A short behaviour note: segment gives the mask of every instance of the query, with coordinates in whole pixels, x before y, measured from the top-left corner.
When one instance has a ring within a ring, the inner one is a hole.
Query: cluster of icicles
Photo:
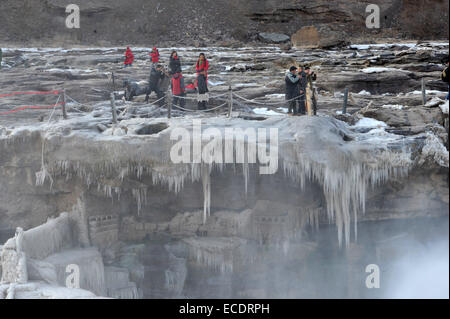
[[[352,159],[343,154],[338,156],[334,161],[339,164],[332,167],[303,158],[299,149],[296,158],[280,160],[285,175],[297,182],[303,190],[307,181],[316,181],[322,186],[326,202],[327,215],[330,221],[336,223],[339,243],[350,244],[351,220],[353,215],[355,239],[357,234],[357,216],[359,212],[365,213],[365,205],[366,191],[369,186],[376,186],[392,178],[399,178],[407,175],[412,164],[410,152],[395,152],[385,149],[375,154],[370,154],[375,160],[365,161]],[[65,176],[67,180],[77,177],[84,181],[89,188],[96,183],[98,191],[103,191],[104,195],[113,198],[114,194],[119,198],[123,188],[131,189],[138,208],[138,215],[147,200],[147,186],[143,183],[135,183],[126,187],[122,185],[127,176],[140,180],[145,176],[151,176],[153,184],[166,185],[170,191],[177,193],[183,189],[186,180],[193,182],[201,181],[204,195],[203,222],[205,223],[210,214],[211,200],[211,174],[213,170],[223,171],[225,168],[235,170],[241,166],[243,176],[245,180],[245,191],[247,191],[250,167],[256,164],[219,164],[215,163],[185,164],[174,164],[169,161],[165,163],[145,161],[105,161],[93,165],[76,161],[63,160],[51,162],[45,165],[52,176]],[[109,176],[115,185],[102,185],[98,180],[98,176]],[[38,183],[42,184],[42,179],[38,179]]]

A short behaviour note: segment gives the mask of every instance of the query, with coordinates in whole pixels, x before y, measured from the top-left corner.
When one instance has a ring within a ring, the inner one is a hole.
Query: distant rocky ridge
[[[138,0],[93,0],[49,0],[41,1],[19,0],[3,0],[0,5],[0,43],[14,44],[23,43],[41,45],[93,45],[126,44],[141,45],[155,44],[162,45],[168,44],[201,46],[218,45],[228,45],[257,42],[269,42],[274,39],[278,42],[292,36],[301,28],[311,26],[317,27],[321,30],[331,30],[332,38],[325,43],[339,44],[342,34],[334,34],[335,29],[344,32],[346,41],[357,42],[361,39],[365,41],[377,41],[384,38],[407,39],[448,39],[448,19],[449,3],[443,0],[420,1],[392,0],[375,0],[371,2],[380,6],[381,14],[381,29],[369,29],[365,26],[367,2],[348,0],[326,1],[320,0],[304,1],[292,0],[283,2],[272,0],[259,1],[219,0],[215,1],[205,0],[196,3],[178,0],[168,1],[150,0],[145,2]],[[66,29],[65,24],[66,15],[65,8],[69,3],[77,3],[81,10],[81,29]],[[276,32],[278,36],[266,36]]]

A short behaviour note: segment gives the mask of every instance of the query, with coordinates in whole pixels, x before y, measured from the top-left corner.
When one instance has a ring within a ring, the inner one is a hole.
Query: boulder
[[[319,25],[317,26],[307,26],[300,29],[292,35],[291,40],[292,44],[296,47],[313,48],[328,48],[348,45],[347,35],[344,31],[336,30],[327,25]]]
[[[360,111],[361,115],[381,121],[394,128],[409,127],[422,128],[430,124],[436,124],[443,125],[444,119],[443,114],[439,108],[434,108],[430,109],[422,106],[417,106],[401,109],[397,109],[378,107],[365,108]],[[424,129],[415,132],[418,133]]]
[[[276,33],[264,33],[264,32],[258,34],[258,39],[263,42],[270,43],[282,43],[286,42],[290,40],[290,38],[288,35]]]

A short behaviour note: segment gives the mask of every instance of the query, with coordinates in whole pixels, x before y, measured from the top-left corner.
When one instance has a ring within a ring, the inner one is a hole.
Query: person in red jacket
[[[209,68],[209,63],[204,53],[201,53],[198,60],[196,64],[197,79],[196,80],[196,86],[198,90],[198,110],[205,110],[207,107],[207,103],[209,99],[208,94],[209,91],[207,85],[207,72]]]
[[[174,106],[179,105],[182,107],[186,106],[185,105],[185,99],[183,98],[185,95],[185,91],[184,78],[182,74],[180,73],[176,73],[172,75],[171,84],[172,91],[173,97],[173,104]]]
[[[209,63],[204,53],[200,53],[199,58],[196,64],[197,80],[199,75],[204,75],[206,83],[207,85],[207,72],[209,68]]]
[[[155,46],[152,50],[152,52],[150,54],[152,63],[158,63],[159,61],[159,57],[160,55],[158,50]]]
[[[134,59],[134,56],[130,48],[131,47],[127,47],[125,54],[125,58],[124,67],[131,67],[133,63]]]

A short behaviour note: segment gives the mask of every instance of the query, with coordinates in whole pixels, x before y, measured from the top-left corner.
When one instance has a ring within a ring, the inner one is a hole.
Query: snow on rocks
[[[120,127],[113,126],[113,127],[107,129],[103,131],[103,134],[109,136],[123,136],[127,134],[126,130],[124,128]]]
[[[401,110],[406,106],[401,105],[391,104],[386,104],[381,106],[382,108],[391,109],[397,110]]]
[[[283,115],[275,111],[271,110],[270,111],[267,107],[263,107],[261,108],[254,108],[253,111],[255,114],[262,115],[267,115],[271,116],[278,115]]]
[[[446,100],[445,103],[444,103],[440,105],[439,106],[443,113],[447,115],[449,114],[449,100]]]
[[[358,121],[354,126],[354,127],[373,128],[380,128],[387,127],[387,124],[384,122],[371,118],[364,117]]]
[[[426,90],[426,94],[429,95],[435,95],[446,94],[448,93],[444,91],[434,90]],[[406,96],[415,95],[421,95],[422,93],[422,91],[418,90],[417,90],[410,92],[406,93]]]
[[[404,72],[408,72],[400,69],[385,67],[369,67],[360,70],[361,72],[369,74],[376,73],[399,71]]]
[[[436,96],[434,97],[425,104],[426,107],[436,107],[444,103],[444,100],[440,99],[440,98]]]
[[[425,145],[422,149],[421,158],[418,164],[422,164],[428,159],[439,164],[440,166],[448,168],[449,166],[449,152],[438,137],[433,134],[428,132],[426,135]]]

